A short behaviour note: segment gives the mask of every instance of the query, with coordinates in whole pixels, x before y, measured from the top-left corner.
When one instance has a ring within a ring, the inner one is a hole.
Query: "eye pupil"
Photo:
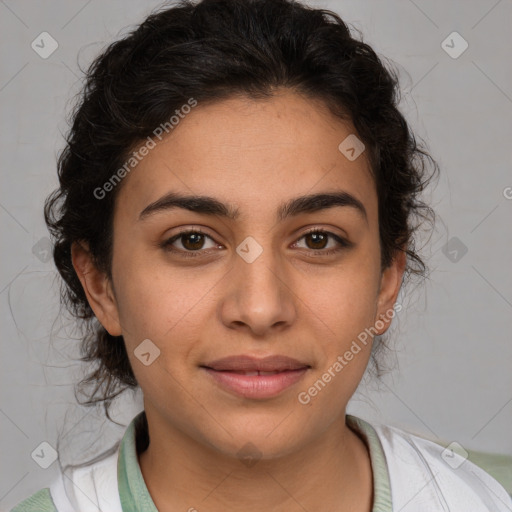
[[[317,244],[319,241],[322,245],[322,241],[324,244],[319,247],[312,247],[315,249],[323,248],[325,245],[325,239],[326,241],[327,237],[324,233],[317,232],[313,232],[308,234],[309,237],[313,238],[313,244]]]
[[[182,242],[184,247],[188,249],[201,249],[202,244],[203,240],[202,241],[204,235],[197,233],[188,233],[190,234],[186,234],[182,235],[182,236],[184,240],[193,239],[195,238],[197,240],[194,242],[192,242],[192,246],[186,242]]]

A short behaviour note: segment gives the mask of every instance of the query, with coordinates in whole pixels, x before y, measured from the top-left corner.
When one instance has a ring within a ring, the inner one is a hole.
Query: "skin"
[[[367,444],[345,424],[346,406],[362,378],[370,356],[371,341],[305,406],[296,399],[299,392],[308,390],[360,334],[392,309],[401,286],[406,254],[399,252],[390,266],[381,272],[377,194],[365,154],[351,162],[337,149],[341,141],[356,131],[351,124],[332,116],[323,104],[282,89],[267,101],[238,97],[208,105],[199,105],[124,178],[115,206],[112,281],[94,267],[85,244],[73,244],[73,263],[94,313],[110,334],[124,337],[133,370],[142,389],[151,443],[139,457],[142,473],[158,510],[236,511],[371,511],[373,496],[372,472]],[[312,365],[301,381],[274,398],[259,400],[236,396],[220,388],[198,365],[236,353],[261,357],[281,353]],[[236,221],[179,209],[165,210],[139,221],[140,211],[169,191],[207,195],[239,208],[240,216]],[[338,206],[276,222],[276,209],[284,202],[301,195],[346,190],[365,205],[367,220],[352,207]],[[322,244],[303,233],[314,226],[352,241],[353,245],[327,257],[322,252],[339,246],[333,237]],[[157,246],[184,228],[199,228],[208,235],[202,244],[185,236],[173,243],[176,254]],[[162,351],[150,366],[144,366],[134,354],[135,348],[148,338]],[[250,235],[264,249],[260,256],[248,264],[235,250]],[[251,468],[240,462],[237,452],[250,441],[262,456]],[[203,256],[179,257],[179,250],[193,252],[198,246]],[[386,331],[391,320],[385,317],[379,335]]]

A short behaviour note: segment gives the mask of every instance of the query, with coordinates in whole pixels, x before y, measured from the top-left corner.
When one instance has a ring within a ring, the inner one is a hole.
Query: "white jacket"
[[[491,476],[473,463],[454,452],[450,467],[441,456],[445,448],[433,442],[391,426],[379,426],[373,425],[381,442],[386,458],[390,477],[393,511],[408,512],[512,512],[512,498],[502,486]]]

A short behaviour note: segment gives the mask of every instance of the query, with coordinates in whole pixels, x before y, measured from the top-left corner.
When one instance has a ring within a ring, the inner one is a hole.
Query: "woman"
[[[501,485],[481,469],[452,451],[448,465],[441,446],[393,427],[373,426],[345,411],[371,360],[378,370],[381,339],[401,305],[395,302],[405,278],[425,275],[425,265],[414,249],[415,227],[433,213],[418,197],[438,169],[427,153],[420,149],[397,107],[398,82],[369,46],[353,38],[339,16],[286,0],[204,0],[196,5],[186,2],[151,15],[133,33],[111,45],[92,65],[65,149],[59,159],[60,188],[46,201],[45,216],[55,241],[54,260],[67,286],[64,298],[78,317],[89,320],[84,359],[99,365],[86,382],[97,384],[89,404],[103,401],[107,405],[122,389],[141,386],[145,409],[132,420],[119,445],[100,459],[65,472],[49,486],[15,507],[14,511],[226,511],[237,510],[377,512],[450,510],[467,512],[511,510],[512,502]],[[425,157],[434,164],[434,172],[428,174]]]

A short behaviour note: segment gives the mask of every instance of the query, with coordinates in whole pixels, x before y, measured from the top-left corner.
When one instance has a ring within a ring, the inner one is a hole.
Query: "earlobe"
[[[95,315],[106,330],[113,336],[120,336],[122,333],[117,305],[110,281],[104,273],[97,269],[94,263],[87,244],[83,242],[73,242],[71,249],[72,264],[85,292],[89,304]]]
[[[378,299],[377,315],[375,322],[379,327],[384,323],[384,328],[379,330],[379,334],[384,334],[388,329],[394,314],[394,306],[401,287],[403,275],[405,270],[406,262],[406,252],[402,250],[396,252],[395,256],[391,264],[382,272],[381,283]]]

